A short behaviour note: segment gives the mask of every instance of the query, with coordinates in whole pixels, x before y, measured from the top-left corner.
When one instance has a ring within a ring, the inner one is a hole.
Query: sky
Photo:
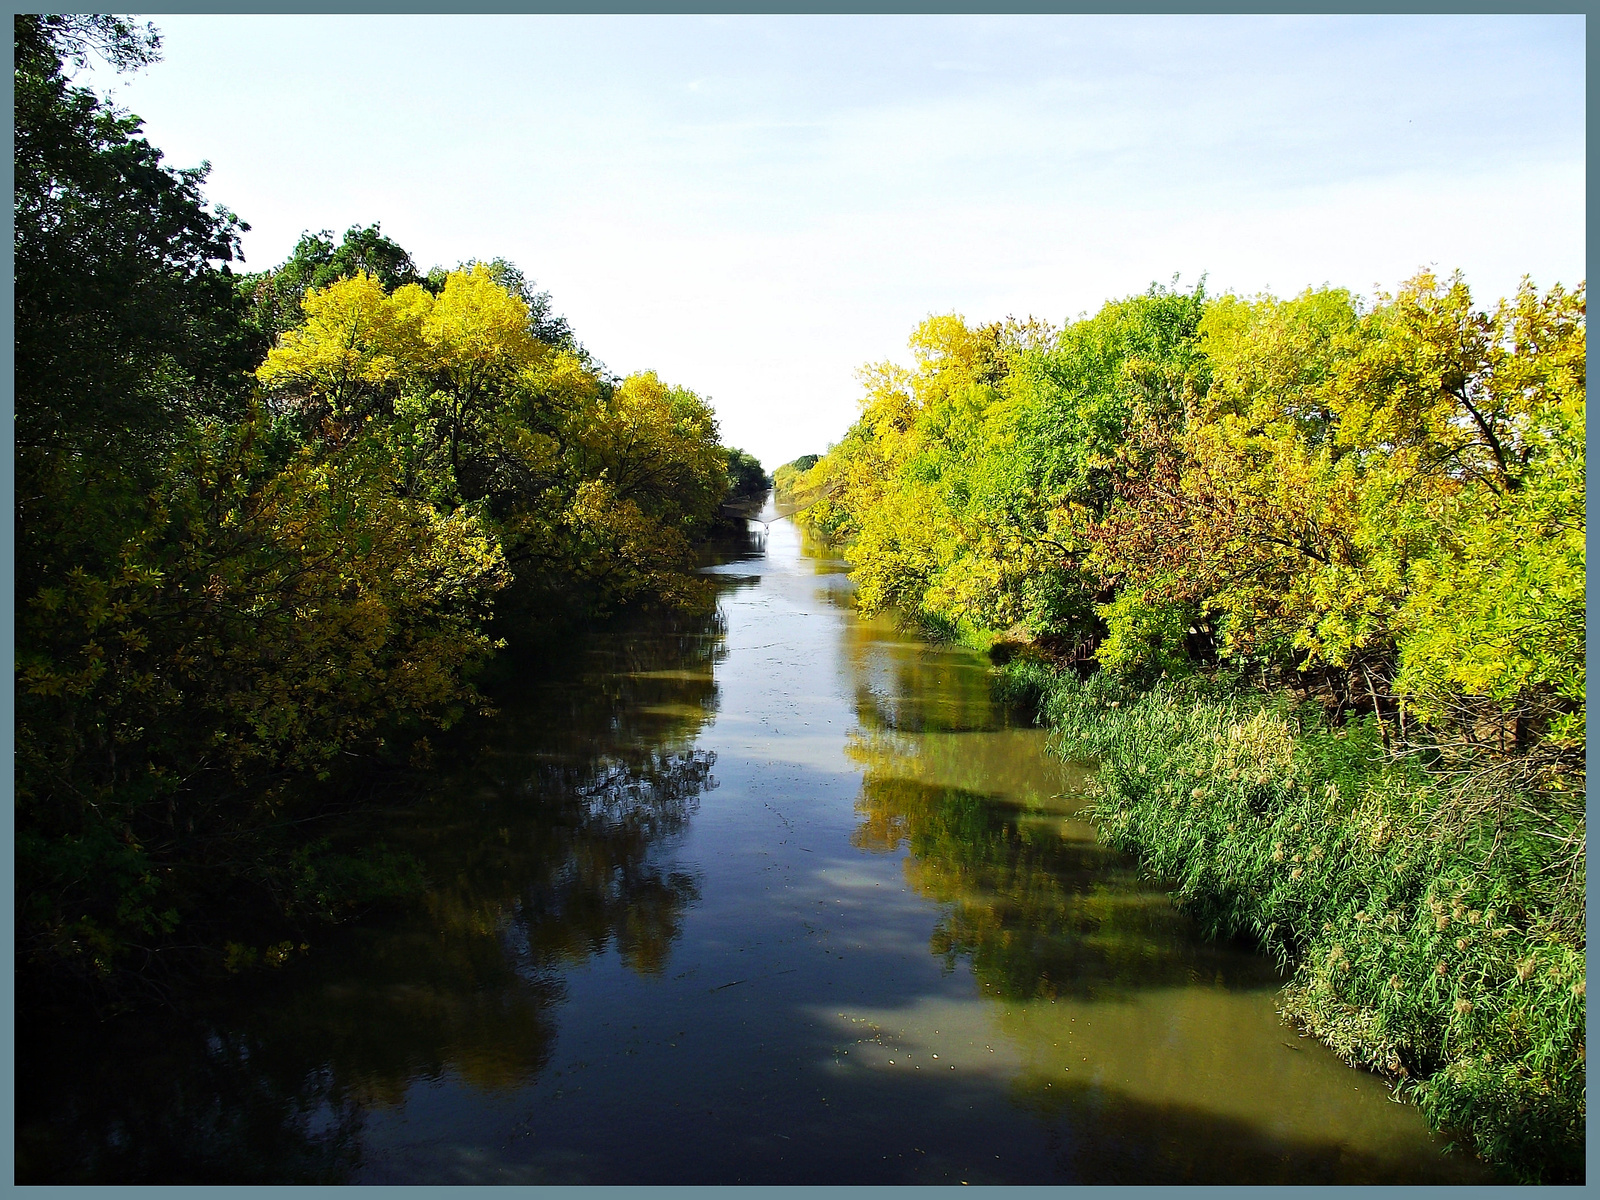
[[[302,232],[379,223],[422,267],[504,256],[547,292],[589,351],[619,376],[648,368],[712,401],[724,438],[773,466],[837,442],[857,413],[859,366],[887,359],[908,362],[907,337],[927,315],[955,311],[976,322],[1031,315],[1060,325],[1158,281],[1222,292],[1291,294],[1330,283],[1371,297],[1424,269],[1461,272],[1485,307],[1530,275],[1540,288],[1585,277],[1585,17],[502,17],[150,16],[163,36],[163,61],[132,75],[87,69],[78,78],[138,115],[172,166],[212,165],[206,195],[247,220],[246,270],[282,262]]]

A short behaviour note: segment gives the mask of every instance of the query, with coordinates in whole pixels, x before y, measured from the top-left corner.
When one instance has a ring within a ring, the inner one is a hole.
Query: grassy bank
[[[1215,935],[1251,934],[1295,969],[1281,1000],[1285,1014],[1354,1063],[1385,1075],[1437,1127],[1525,1182],[1577,1182],[1584,1178],[1585,1082],[1585,965],[1582,795],[1570,809],[1511,793],[1488,803],[1454,777],[1430,773],[1415,758],[1387,754],[1371,720],[1332,729],[1316,707],[1196,685],[1134,692],[1104,673],[1084,683],[1034,662],[1015,661],[1002,672],[1001,685],[1013,698],[1034,700],[1069,758],[1100,761],[1092,812],[1105,840],[1138,855],[1149,870],[1171,882],[1174,898]]]

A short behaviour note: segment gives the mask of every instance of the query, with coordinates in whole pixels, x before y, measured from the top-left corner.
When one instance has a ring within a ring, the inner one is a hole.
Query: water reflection
[[[1003,1078],[1010,1103],[1037,1123],[1054,1164],[1045,1177],[1081,1182],[1483,1182],[1489,1176],[1470,1158],[1442,1157],[1414,1111],[1389,1104],[1380,1081],[1347,1068],[1320,1045],[1300,1039],[1278,1019],[1273,1000],[1280,978],[1270,961],[1239,946],[1208,942],[1132,861],[1105,848],[1079,814],[1089,770],[1049,755],[1045,736],[990,699],[987,664],[960,647],[925,645],[878,622],[857,622],[844,635],[858,723],[844,751],[863,770],[851,844],[875,855],[899,855],[906,885],[941,910],[927,945],[949,975],[969,972],[987,1002],[982,1010],[928,998],[894,1009],[858,1009],[837,1019],[858,1064],[889,1075],[907,1065]]]
[[[726,653],[724,620],[717,613],[637,620],[595,642],[554,683],[505,689],[487,742],[464,755],[460,766],[422,779],[424,797],[347,834],[380,837],[422,861],[430,884],[415,912],[339,930],[305,959],[205,998],[187,1018],[146,1014],[105,1022],[90,1047],[76,1034],[88,1017],[76,1013],[54,1028],[45,1014],[29,1014],[18,1058],[18,1180],[24,1182],[338,1182],[360,1167],[362,1135],[374,1111],[401,1106],[418,1087],[449,1076],[488,1093],[526,1085],[548,1066],[568,968],[611,951],[630,970],[651,977],[663,972],[702,881],[663,853],[685,831],[704,793],[715,786],[715,755],[693,744],[718,706],[713,666]]]
[[[509,661],[497,718],[455,768],[425,776],[425,795],[346,833],[404,847],[426,865],[431,886],[415,912],[352,926],[279,972],[251,975],[183,1020],[110,1022],[86,1039],[83,1022],[27,1020],[18,1065],[18,1178],[23,1181],[686,1184],[1480,1181],[1470,1160],[1442,1158],[1416,1112],[1390,1103],[1382,1085],[1286,1030],[1272,1009],[1277,977],[1258,955],[1199,939],[1154,884],[1099,845],[1078,812],[1084,774],[1045,753],[1045,735],[991,700],[985,659],[960,648],[925,645],[887,622],[858,620],[834,560],[802,557],[795,532],[782,524],[706,566],[723,597],[717,616],[633,620],[571,648],[560,672]]]
[[[360,1105],[342,1092],[329,1071],[314,1068],[300,1054],[287,1057],[253,1031],[216,1032],[167,1016],[147,1016],[136,1025],[124,1019],[95,1027],[84,1014],[70,1027],[55,1027],[40,1016],[23,1013],[28,1035],[17,1038],[16,1183],[83,1183],[105,1182],[194,1184],[265,1180],[289,1183],[335,1183],[347,1178],[357,1159],[362,1116]]]

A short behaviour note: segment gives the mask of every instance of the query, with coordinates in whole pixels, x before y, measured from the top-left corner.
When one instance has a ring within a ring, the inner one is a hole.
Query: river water
[[[504,688],[482,753],[433,780],[428,799],[392,815],[383,834],[426,864],[430,890],[417,911],[346,927],[278,970],[257,972],[197,1016],[112,1022],[65,1045],[47,1034],[19,1051],[19,1181],[489,1183],[1485,1182],[1487,1174],[1427,1132],[1418,1113],[1279,1021],[1274,1005],[1279,973],[1246,947],[1205,942],[1128,860],[1105,850],[1077,812],[1086,769],[1050,757],[1045,734],[991,699],[985,660],[856,616],[841,564],[803,547],[791,524],[780,520],[711,572],[721,592],[716,617],[638,619],[588,638],[556,673]]]

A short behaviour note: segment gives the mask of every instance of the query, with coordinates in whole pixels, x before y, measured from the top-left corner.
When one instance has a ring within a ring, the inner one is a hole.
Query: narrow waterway
[[[594,636],[558,676],[506,689],[484,754],[433,781],[430,799],[396,815],[384,835],[426,863],[431,887],[421,911],[352,925],[276,971],[258,973],[198,1020],[113,1022],[66,1048],[46,1035],[19,1056],[18,1180],[183,1182],[620,1183],[1482,1182],[1487,1176],[1426,1132],[1419,1114],[1278,1020],[1273,965],[1242,947],[1209,944],[1076,814],[1084,772],[1049,756],[1044,734],[991,701],[987,663],[967,650],[922,644],[885,621],[858,619],[839,563],[805,551],[789,522],[773,523],[743,556],[710,569],[722,589],[716,617],[637,620]]]

